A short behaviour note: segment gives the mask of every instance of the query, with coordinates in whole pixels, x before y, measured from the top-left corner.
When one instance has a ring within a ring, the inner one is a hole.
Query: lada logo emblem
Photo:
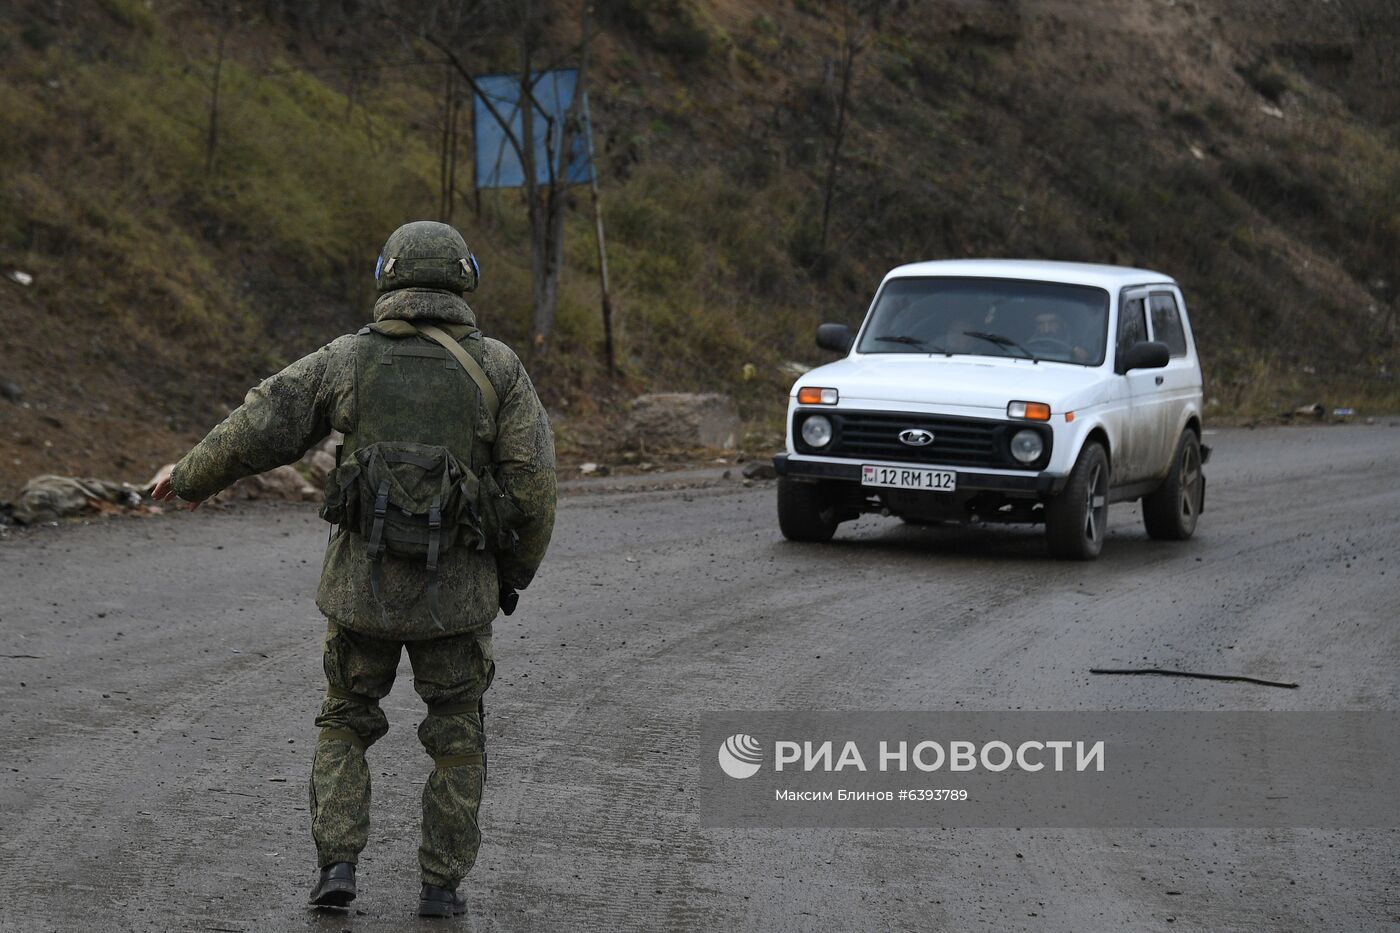
[[[898,435],[901,442],[910,446],[920,447],[930,445],[934,440],[934,436],[931,432],[921,429],[906,429]]]

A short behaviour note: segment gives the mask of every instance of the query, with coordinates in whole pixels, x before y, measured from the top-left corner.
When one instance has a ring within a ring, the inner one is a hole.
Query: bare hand
[[[150,496],[153,501],[165,501],[176,500],[177,504],[185,501],[178,499],[169,475],[161,478],[152,490]],[[204,500],[197,500],[188,503],[191,511],[195,511]]]

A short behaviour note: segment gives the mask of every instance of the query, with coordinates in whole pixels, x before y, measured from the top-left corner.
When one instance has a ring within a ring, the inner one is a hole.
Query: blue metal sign
[[[548,184],[553,174],[549,153],[555,153],[556,164],[566,114],[574,97],[578,74],[575,68],[538,73],[533,88],[534,107],[527,107],[522,98],[520,75],[489,75],[475,78],[479,93],[473,97],[473,119],[475,146],[475,176],[477,188],[521,187],[524,183],[524,170],[517,152],[509,139],[502,121],[509,125],[511,134],[523,145],[522,122],[526,109],[533,111],[534,156],[537,183]],[[580,106],[581,128],[572,137],[566,175],[567,183],[588,183],[591,177],[591,131],[586,94]],[[483,96],[489,100],[491,107],[486,106]]]

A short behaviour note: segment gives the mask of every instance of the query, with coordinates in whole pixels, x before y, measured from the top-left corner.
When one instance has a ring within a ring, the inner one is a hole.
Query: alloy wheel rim
[[[1198,504],[1200,500],[1199,489],[1202,477],[1198,448],[1189,444],[1183,454],[1181,469],[1182,473],[1181,492],[1181,513],[1184,520],[1189,523],[1194,521],[1198,510]]]
[[[1086,539],[1092,543],[1098,542],[1103,532],[1106,516],[1106,491],[1104,487],[1104,469],[1102,464],[1096,464],[1091,472],[1086,492],[1086,514],[1084,531]]]

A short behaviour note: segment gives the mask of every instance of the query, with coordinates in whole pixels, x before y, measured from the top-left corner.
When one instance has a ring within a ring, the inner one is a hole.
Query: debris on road
[[[1107,669],[1092,668],[1089,673],[1097,675],[1158,675],[1211,680],[1245,682],[1266,686],[1290,689],[1297,689],[1300,684],[1289,682],[1273,681],[1242,675],[1226,675],[1158,668]]]
[[[34,280],[32,275],[26,272],[19,270],[12,270],[6,275],[9,279],[22,286],[30,286]]]
[[[96,479],[41,475],[26,483],[13,507],[12,517],[17,524],[28,525],[41,524],[88,511],[111,512],[122,508],[134,509],[142,506],[142,494],[140,489],[129,484]]]

